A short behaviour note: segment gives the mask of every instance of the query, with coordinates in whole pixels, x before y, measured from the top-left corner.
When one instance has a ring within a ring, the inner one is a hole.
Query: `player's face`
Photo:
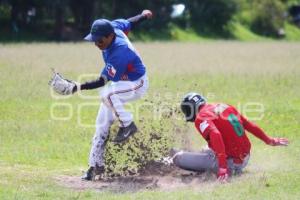
[[[103,50],[107,48],[111,43],[113,39],[114,35],[115,34],[110,34],[109,36],[101,38],[101,39],[95,42],[95,45],[101,50]]]

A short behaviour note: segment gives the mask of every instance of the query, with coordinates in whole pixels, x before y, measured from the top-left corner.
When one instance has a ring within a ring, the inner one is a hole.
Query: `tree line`
[[[143,25],[148,34],[170,34],[171,24],[183,29],[193,29],[198,33],[204,35],[220,37],[231,37],[227,26],[233,21],[237,21],[248,27],[254,32],[261,35],[273,37],[280,37],[280,31],[285,22],[292,22],[291,7],[300,5],[300,0],[153,0],[149,1],[141,0],[0,0],[0,25],[2,37],[17,37],[22,34],[27,33],[36,37],[44,37],[48,39],[59,40],[74,40],[81,39],[89,30],[92,21],[98,18],[105,18],[109,19],[122,18],[127,18],[139,13],[144,9],[149,9],[153,11],[154,15],[154,19]],[[184,10],[181,15],[172,18],[172,12],[174,12],[174,6],[179,4],[184,5]]]

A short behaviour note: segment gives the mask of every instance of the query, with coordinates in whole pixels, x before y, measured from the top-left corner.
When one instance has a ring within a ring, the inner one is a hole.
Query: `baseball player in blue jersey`
[[[137,127],[133,121],[133,117],[131,113],[127,112],[124,108],[124,104],[130,101],[136,100],[142,97],[146,92],[148,88],[148,81],[145,66],[137,52],[127,37],[127,33],[135,27],[139,23],[144,20],[152,18],[152,12],[148,10],[144,10],[140,15],[127,19],[119,19],[111,21],[104,19],[99,19],[94,21],[91,27],[91,31],[84,39],[93,43],[101,50],[105,65],[98,79],[93,81],[87,82],[83,84],[74,84],[74,86],[67,87],[63,92],[71,90],[71,93],[81,90],[86,90],[98,88],[106,85],[100,93],[102,103],[99,110],[96,121],[96,129],[89,157],[89,168],[82,179],[87,180],[94,180],[96,175],[100,175],[104,173],[104,152],[106,143],[112,123],[117,120],[121,123],[116,138],[112,141],[119,143],[126,140],[137,131]],[[111,84],[106,83],[111,82]]]

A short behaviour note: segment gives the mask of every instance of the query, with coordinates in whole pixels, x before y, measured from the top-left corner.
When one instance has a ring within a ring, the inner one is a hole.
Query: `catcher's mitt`
[[[64,95],[68,95],[73,93],[74,90],[75,92],[75,88],[77,84],[73,81],[66,79],[61,75],[58,73],[53,69],[52,68],[53,72],[53,76],[49,82],[49,84],[53,89],[53,90],[59,94]]]

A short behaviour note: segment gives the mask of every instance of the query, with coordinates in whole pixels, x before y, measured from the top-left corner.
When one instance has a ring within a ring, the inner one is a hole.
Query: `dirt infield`
[[[202,173],[183,170],[171,165],[166,165],[162,163],[158,162],[150,162],[144,169],[133,175],[122,177],[104,177],[103,179],[95,181],[83,181],[77,176],[67,176],[63,175],[55,178],[55,181],[60,185],[77,190],[85,190],[90,189],[102,191],[111,191],[117,193],[132,192],[136,192],[142,190],[151,190],[155,189],[159,190],[168,191],[174,190],[180,188],[184,188],[195,189],[200,187],[202,183],[214,182],[215,178],[212,174],[208,172]]]

